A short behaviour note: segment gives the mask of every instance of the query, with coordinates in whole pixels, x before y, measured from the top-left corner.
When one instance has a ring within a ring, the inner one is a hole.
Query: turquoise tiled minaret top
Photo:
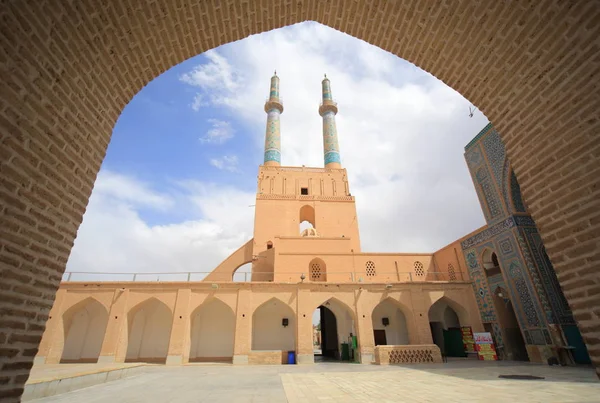
[[[330,81],[326,76],[322,82],[322,101],[319,109],[319,113],[323,119],[323,138],[324,160],[325,168],[341,168],[341,161],[338,142],[336,125],[335,120],[335,116],[338,112],[337,103],[333,101]]]
[[[267,114],[267,122],[265,139],[264,160],[264,165],[280,165],[281,161],[280,119],[280,115],[283,111],[283,106],[282,101],[279,96],[279,78],[275,72],[271,80],[270,92],[269,97],[265,104],[265,111]]]

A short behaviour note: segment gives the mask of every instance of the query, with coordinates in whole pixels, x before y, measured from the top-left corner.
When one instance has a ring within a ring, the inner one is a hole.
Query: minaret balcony
[[[337,114],[338,110],[337,106],[337,102],[336,102],[332,100],[323,100],[320,104],[319,110],[319,114],[322,116],[327,112],[331,111],[335,114]]]
[[[280,98],[267,98],[265,102],[265,112],[269,113],[268,112],[273,109],[277,109],[282,113],[284,108],[283,107],[283,98],[279,97]]]

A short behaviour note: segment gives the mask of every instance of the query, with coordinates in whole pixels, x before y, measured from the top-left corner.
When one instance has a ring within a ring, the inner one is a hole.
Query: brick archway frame
[[[537,223],[550,256],[597,368],[600,364],[600,163],[600,95],[600,4],[596,1],[541,0],[536,2],[460,1],[325,1],[225,0],[218,2],[183,0],[146,1],[124,0],[59,2],[55,1],[7,0],[0,7],[0,196],[1,264],[0,395],[15,401],[22,392],[50,308],[115,123],[124,106],[148,81],[188,58],[225,43],[301,21],[314,20],[374,44],[422,67],[462,94],[488,116],[500,132],[527,203]]]

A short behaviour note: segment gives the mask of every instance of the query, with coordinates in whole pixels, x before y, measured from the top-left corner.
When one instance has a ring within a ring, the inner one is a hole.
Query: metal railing
[[[468,280],[468,276],[463,275],[463,272],[456,272],[452,274],[445,272],[427,272],[422,275],[418,275],[414,272],[382,272],[369,275],[364,272],[323,272],[318,275],[307,272],[289,272],[285,273],[261,272],[237,272],[232,275],[228,273],[198,272],[161,272],[131,273],[83,272],[68,271],[63,274],[62,281],[67,282],[190,282],[194,281],[221,282],[270,282],[293,283],[318,283],[322,282],[339,283],[392,283],[429,282],[433,281],[442,282],[464,281]]]

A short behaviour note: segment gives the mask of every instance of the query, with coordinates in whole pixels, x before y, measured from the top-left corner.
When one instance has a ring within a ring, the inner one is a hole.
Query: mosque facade
[[[158,362],[177,365],[198,361],[221,361],[236,364],[276,364],[287,362],[292,351],[297,364],[309,364],[315,361],[315,351],[329,359],[370,363],[441,362],[442,356],[466,356],[461,331],[491,332],[503,358],[543,361],[556,352],[555,345],[575,342],[578,332],[532,220],[518,191],[518,184],[503,153],[503,144],[490,125],[467,146],[465,154],[488,224],[434,253],[363,253],[361,247],[355,199],[350,190],[347,171],[343,168],[335,119],[338,109],[327,77],[322,82],[322,100],[318,110],[323,122],[323,167],[281,167],[281,114],[285,111],[279,93],[279,77],[273,75],[265,110],[267,117],[263,163],[258,170],[253,238],[236,250],[201,281],[161,282],[126,281],[120,282],[64,281],[59,288],[36,359],[36,363],[85,362]],[[235,271],[248,263],[253,267],[249,281],[233,282]],[[313,315],[317,309],[321,317],[319,337],[314,336]],[[311,224],[300,232],[302,222]]]

